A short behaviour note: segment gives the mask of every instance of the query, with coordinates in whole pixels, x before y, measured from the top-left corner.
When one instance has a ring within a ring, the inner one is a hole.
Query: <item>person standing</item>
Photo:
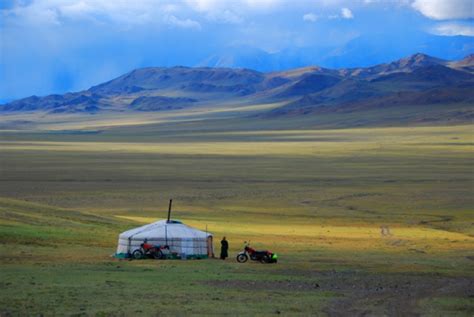
[[[222,241],[221,239],[221,252],[220,257],[223,261],[224,260],[228,257],[228,246],[229,248],[228,241],[227,242],[226,237],[223,237]]]

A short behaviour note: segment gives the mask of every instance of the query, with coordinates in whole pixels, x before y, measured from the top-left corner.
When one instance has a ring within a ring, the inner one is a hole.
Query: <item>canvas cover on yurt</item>
[[[161,246],[168,245],[171,252],[178,255],[179,257],[184,256],[187,258],[204,258],[209,256],[213,256],[212,238],[212,234],[198,230],[175,220],[168,221],[166,220],[161,220],[156,222],[126,231],[120,234],[118,244],[116,255],[118,257],[126,257],[133,253],[135,250],[139,249],[141,244],[146,240],[148,243]]]

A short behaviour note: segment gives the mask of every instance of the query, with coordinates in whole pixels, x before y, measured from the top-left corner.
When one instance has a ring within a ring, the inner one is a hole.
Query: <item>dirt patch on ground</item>
[[[382,315],[395,316],[419,316],[422,312],[418,303],[425,298],[450,296],[468,298],[474,298],[474,277],[451,277],[423,274],[378,274],[353,271],[341,272],[337,271],[317,272],[292,271],[288,272],[281,272],[277,273],[288,278],[273,281],[263,280],[254,281],[250,280],[209,281],[211,285],[224,288],[237,288],[247,290],[254,290],[304,292],[329,292],[334,293],[335,297],[323,311],[331,316],[378,316]]]
[[[345,273],[332,272],[328,275],[333,277],[328,280],[327,288],[343,296],[332,301],[326,309],[327,313],[333,316],[345,316],[349,314],[354,316],[377,315],[402,316],[419,316],[422,312],[419,306],[420,301],[427,298],[451,296],[468,298],[474,296],[474,278],[445,277],[429,275],[395,274],[379,274]],[[321,283],[321,288],[325,289],[325,283]]]
[[[317,282],[313,282],[293,281],[289,279],[288,280],[276,281],[265,281],[259,280],[255,281],[245,280],[230,280],[212,281],[208,283],[211,285],[224,288],[236,288],[255,291],[262,290],[297,291],[313,291],[318,290],[320,286]]]

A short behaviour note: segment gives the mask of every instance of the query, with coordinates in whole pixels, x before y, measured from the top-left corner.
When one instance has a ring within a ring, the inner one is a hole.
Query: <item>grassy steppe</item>
[[[255,130],[209,129],[188,124],[186,129],[164,125],[131,126],[125,129],[111,128],[96,135],[88,134],[5,131],[0,135],[0,196],[1,276],[0,313],[18,315],[55,315],[214,314],[364,315],[472,315],[474,241],[473,218],[473,126],[344,129],[328,130]],[[219,238],[225,234],[230,241],[232,258],[228,261],[118,261],[111,258],[120,231],[166,216],[167,199],[175,199],[174,217],[202,229],[207,228]],[[236,264],[232,257],[249,238],[257,248],[268,248],[281,255],[278,265]],[[389,228],[390,234],[381,234],[381,226]]]

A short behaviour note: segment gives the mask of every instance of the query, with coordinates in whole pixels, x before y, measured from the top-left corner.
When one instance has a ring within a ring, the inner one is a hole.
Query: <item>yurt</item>
[[[129,257],[135,250],[139,249],[141,244],[145,241],[151,244],[164,246],[165,245],[169,246],[171,254],[179,258],[196,258],[200,259],[209,257],[213,257],[213,251],[212,234],[188,226],[177,220],[161,220],[156,222],[126,231],[119,235],[118,245],[116,253],[116,257],[123,258]]]

